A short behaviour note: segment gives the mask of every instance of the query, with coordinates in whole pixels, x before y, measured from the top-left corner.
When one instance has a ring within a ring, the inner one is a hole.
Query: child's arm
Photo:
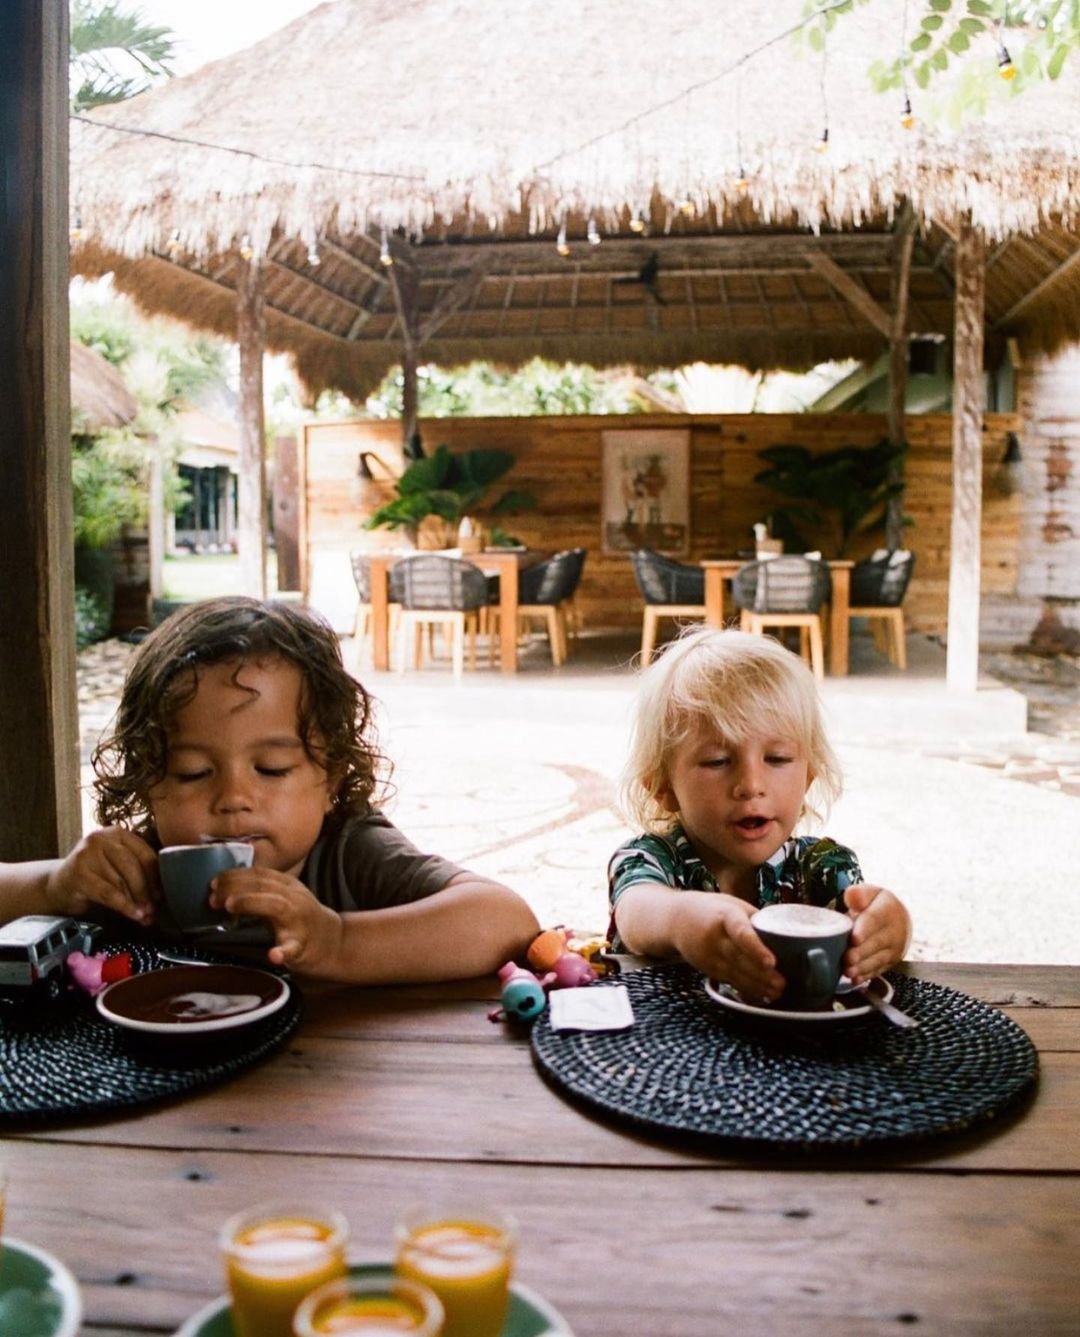
[[[749,924],[755,907],[729,894],[673,888],[659,883],[638,882],[626,887],[617,898],[614,913],[620,939],[632,953],[661,957],[677,954],[707,976],[728,982],[747,998],[775,1001],[783,991],[784,981],[775,967],[775,959]]]
[[[272,921],[276,942],[269,954],[271,962],[312,976],[365,985],[462,979],[492,973],[509,960],[523,953],[539,926],[529,906],[509,888],[466,871],[456,874],[436,893],[405,904],[364,911],[338,912],[320,903],[302,883],[287,874],[257,869],[232,869],[215,879],[212,904],[233,914],[262,916]]]
[[[30,914],[82,915],[95,903],[139,922],[149,922],[153,916],[151,894],[157,880],[157,855],[139,835],[116,827],[93,831],[83,838],[65,858],[0,865],[0,923]]]
[[[849,948],[844,959],[844,970],[853,983],[864,983],[898,963],[905,955],[910,944],[912,929],[911,917],[903,904],[891,891],[865,883],[857,883],[844,892],[845,905],[855,917]]]

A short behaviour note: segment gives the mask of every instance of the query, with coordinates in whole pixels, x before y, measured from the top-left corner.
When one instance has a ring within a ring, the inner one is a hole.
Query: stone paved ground
[[[1077,660],[1042,661],[1026,656],[993,656],[983,668],[1026,692],[1031,730],[953,724],[943,694],[901,697],[906,680],[862,657],[852,679],[827,681],[825,696],[847,787],[828,824],[829,832],[858,850],[868,877],[896,890],[911,907],[917,928],[911,955],[924,959],[1080,963],[1080,916],[1076,912],[1075,870],[1080,864],[1080,671]],[[606,921],[604,868],[609,854],[628,833],[612,807],[633,684],[630,643],[590,649],[556,674],[539,643],[527,650],[517,678],[479,670],[455,686],[444,665],[405,674],[360,674],[380,699],[383,741],[396,766],[389,813],[414,840],[513,885],[530,901],[542,922],[602,929]],[[131,646],[111,640],[82,653],[78,673],[84,766],[95,738],[111,717]],[[940,675],[940,654],[924,645],[912,658]]]

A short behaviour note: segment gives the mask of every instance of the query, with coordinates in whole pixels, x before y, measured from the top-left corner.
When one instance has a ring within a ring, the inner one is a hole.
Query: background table
[[[849,632],[850,576],[853,560],[828,560],[831,577],[832,589],[829,605],[828,640],[827,654],[830,673],[836,676],[846,676],[849,670]],[[705,590],[706,624],[722,628],[725,624],[725,601],[724,582],[731,579],[751,559],[737,558],[704,559],[699,563],[705,572]]]
[[[518,579],[520,570],[544,560],[549,554],[531,550],[525,552],[492,550],[463,556],[488,575],[498,575],[500,579],[500,666],[503,672],[517,672],[517,639]],[[401,554],[373,553],[370,558],[372,629],[372,664],[376,670],[386,670],[390,668],[388,577],[390,568],[401,558]]]
[[[510,1205],[522,1220],[518,1276],[561,1308],[578,1337],[697,1337],[729,1331],[768,1337],[865,1337],[913,1330],[929,1334],[1076,1334],[1080,1308],[1080,969],[920,964],[911,971],[1001,1006],[1029,1032],[1040,1050],[1041,1078],[1033,1103],[1009,1120],[898,1155],[750,1159],[706,1153],[632,1135],[585,1116],[546,1086],[533,1067],[527,1039],[486,1020],[494,982],[377,990],[325,989],[308,997],[306,1017],[281,1053],[219,1087],[132,1118],[7,1136],[0,1152],[11,1173],[7,1229],[63,1258],[81,1282],[92,1337],[169,1332],[222,1288],[214,1234],[230,1211],[271,1195],[303,1194],[340,1206],[351,1222],[355,1256],[387,1254],[394,1216],[411,1200],[443,1192]]]

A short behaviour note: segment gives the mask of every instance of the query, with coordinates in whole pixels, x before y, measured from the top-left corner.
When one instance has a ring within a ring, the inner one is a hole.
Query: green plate
[[[78,1285],[69,1271],[56,1259],[44,1251],[21,1241],[5,1236],[0,1255],[0,1333],[21,1337],[76,1337],[82,1317],[82,1305]]]
[[[512,1283],[509,1311],[501,1337],[574,1337],[571,1329],[561,1315],[537,1294],[521,1284]],[[222,1295],[195,1314],[178,1330],[176,1337],[234,1337],[228,1297]],[[350,1264],[350,1274],[357,1276],[384,1269],[389,1265],[388,1260]]]

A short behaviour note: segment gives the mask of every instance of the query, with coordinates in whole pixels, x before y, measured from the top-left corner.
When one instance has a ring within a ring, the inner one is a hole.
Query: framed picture
[[[606,553],[624,552],[646,547],[674,557],[690,553],[689,475],[690,430],[631,429],[602,432],[602,550]]]

